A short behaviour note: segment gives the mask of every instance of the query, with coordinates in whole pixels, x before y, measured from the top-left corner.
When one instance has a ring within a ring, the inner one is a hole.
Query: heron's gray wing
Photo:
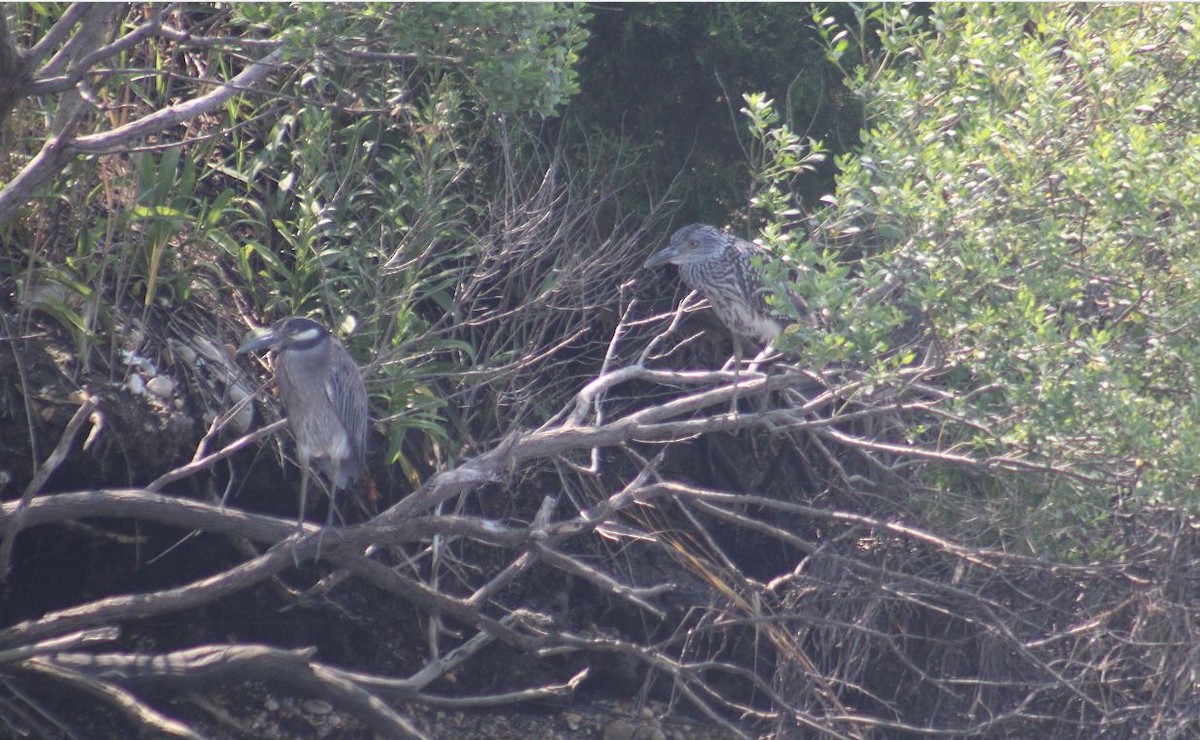
[[[345,430],[352,450],[350,461],[356,467],[351,477],[355,477],[365,466],[365,448],[368,420],[368,402],[364,385],[359,368],[342,346],[334,346],[334,354],[326,387],[326,391],[337,416]]]
[[[771,259],[771,255],[758,245],[737,237],[733,237],[733,247],[738,255],[736,263],[739,268],[739,278],[743,283],[743,288],[746,294],[752,296],[756,307],[765,314],[775,317],[785,325],[791,318],[769,305],[766,298],[773,291],[767,286],[764,276],[754,264],[754,258],[757,257],[764,262]],[[807,305],[803,298],[789,287],[785,285],[786,297],[803,317],[808,313]]]

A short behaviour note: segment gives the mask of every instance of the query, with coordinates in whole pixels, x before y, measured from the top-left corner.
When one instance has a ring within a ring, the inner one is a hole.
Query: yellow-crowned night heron
[[[310,468],[315,466],[330,483],[330,503],[327,526],[333,522],[336,491],[345,488],[364,472],[368,417],[368,401],[360,370],[338,339],[334,337],[320,324],[308,318],[288,317],[277,322],[266,331],[246,341],[238,350],[239,354],[268,349],[275,350],[275,381],[296,443],[301,472],[300,511],[297,529],[302,532]]]
[[[692,224],[676,231],[667,246],[656,252],[646,260],[644,267],[655,267],[669,262],[677,265],[683,281],[691,288],[704,294],[719,319],[736,335],[754,338],[765,344],[771,343],[788,323],[787,317],[771,309],[766,302],[767,289],[762,274],[752,261],[755,256],[767,254],[759,246],[705,224]],[[741,352],[735,338],[735,348]]]

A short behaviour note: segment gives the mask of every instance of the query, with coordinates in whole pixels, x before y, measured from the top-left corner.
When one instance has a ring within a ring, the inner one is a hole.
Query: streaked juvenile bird
[[[337,490],[346,488],[364,473],[369,408],[364,383],[359,369],[340,341],[320,324],[308,318],[288,317],[278,321],[266,331],[247,340],[238,350],[238,354],[270,349],[275,352],[275,380],[296,444],[301,471],[300,510],[297,530],[302,532],[310,470],[314,466],[330,484],[330,504],[326,527],[333,523]]]
[[[643,265],[649,269],[669,262],[677,265],[683,281],[691,288],[703,294],[718,317],[734,334],[754,338],[765,344],[772,342],[789,322],[788,318],[770,307],[766,302],[767,288],[762,274],[752,261],[756,255],[766,256],[766,252],[759,246],[706,224],[692,224],[675,231],[668,245],[650,256]]]

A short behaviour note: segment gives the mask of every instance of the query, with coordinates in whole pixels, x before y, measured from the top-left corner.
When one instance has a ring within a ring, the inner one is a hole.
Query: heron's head
[[[655,267],[669,262],[678,265],[705,261],[718,257],[728,246],[729,237],[714,226],[703,224],[691,224],[680,229],[674,233],[668,245],[651,255],[643,265],[648,268]]]
[[[288,317],[278,321],[268,329],[246,340],[236,351],[241,354],[268,349],[278,352],[286,350],[297,350],[302,351],[314,348],[329,337],[329,333],[322,325],[311,319],[303,317]]]

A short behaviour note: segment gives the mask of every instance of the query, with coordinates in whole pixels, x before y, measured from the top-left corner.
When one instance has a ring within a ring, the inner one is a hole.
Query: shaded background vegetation
[[[850,151],[858,144],[862,117],[860,101],[844,86],[841,71],[825,59],[825,44],[812,19],[813,6],[802,4],[717,3],[699,6],[668,4],[614,4],[595,7],[587,29],[592,33],[579,64],[580,93],[573,99],[569,114],[607,137],[618,137],[643,151],[649,177],[661,191],[678,178],[671,195],[679,200],[677,215],[680,224],[697,221],[727,223],[746,218],[749,204],[748,138],[741,109],[745,92],[761,92],[777,103],[782,120],[794,131],[823,141],[834,154]],[[833,189],[835,169],[831,159],[823,162],[794,192],[810,206]],[[854,10],[847,6],[832,6],[826,10],[838,22],[853,23]]]
[[[320,646],[320,656],[271,654],[254,676],[286,684],[316,666],[407,711],[468,701],[563,700],[630,697],[729,735],[867,737],[939,735],[1174,737],[1196,730],[1196,390],[1196,191],[1199,175],[1196,11],[1186,6],[834,6],[778,4],[148,6],[13,4],[1,15],[0,394],[5,591],[0,720],[15,731],[66,734],[103,716],[117,687],[148,699],[122,721],[179,733],[157,711],[211,733],[211,712],[175,708],[112,666],[153,654],[191,666],[191,648]],[[287,436],[261,436],[225,461],[205,455],[280,415],[261,385],[266,368],[235,363],[227,351],[249,328],[294,313],[331,325],[363,366],[372,399],[371,478],[349,523],[371,518],[393,527],[360,535],[385,575],[345,553],[298,567],[266,547],[291,531],[258,514],[295,515]],[[667,331],[682,291],[672,271],[640,268],[674,228],[696,220],[719,224],[765,244],[777,259],[763,267],[810,307],[779,341],[788,358],[729,383],[729,336],[702,310]],[[249,563],[281,578],[198,607],[119,612],[124,594],[170,604],[170,588],[224,577]],[[338,698],[364,724],[388,735],[403,723],[349,693],[307,684]],[[104,649],[51,644],[72,629],[110,627]],[[86,709],[38,702],[65,684],[100,698]],[[471,671],[439,660],[459,649]],[[385,687],[363,675],[406,678]],[[455,474],[474,482],[449,495]]]

